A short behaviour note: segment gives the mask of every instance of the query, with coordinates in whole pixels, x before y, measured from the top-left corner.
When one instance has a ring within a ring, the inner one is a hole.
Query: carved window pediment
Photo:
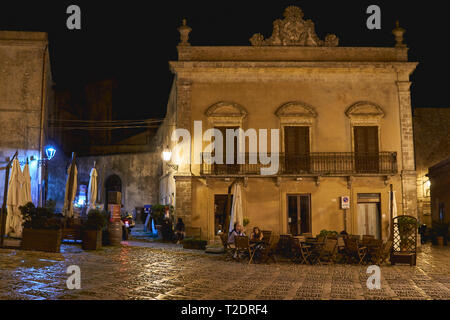
[[[205,114],[214,124],[221,125],[241,125],[243,120],[247,116],[248,112],[240,105],[236,103],[223,101],[215,104],[211,106],[206,110]]]
[[[317,114],[313,107],[301,102],[288,102],[279,107],[275,113],[280,119],[282,123],[289,123],[308,124],[312,124],[314,120],[317,116]]]
[[[361,101],[354,104],[347,109],[346,113],[347,117],[349,117],[352,122],[373,123],[378,123],[385,115],[383,110],[377,105],[373,103],[365,101]]]

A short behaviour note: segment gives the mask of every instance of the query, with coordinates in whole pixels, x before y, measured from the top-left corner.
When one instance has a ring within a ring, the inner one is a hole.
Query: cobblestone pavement
[[[0,299],[218,299],[222,300],[243,299],[441,299],[450,300],[450,247],[440,248],[425,246],[418,257],[417,266],[398,265],[394,266],[384,265],[381,269],[381,290],[368,290],[366,284],[367,276],[367,266],[334,265],[330,266],[311,266],[294,264],[286,262],[250,265],[225,260],[222,255],[210,255],[192,250],[184,250],[178,246],[133,241],[116,248],[107,247],[97,251],[86,252],[76,245],[63,245],[61,253],[56,254],[8,249],[0,249]],[[66,286],[67,275],[66,270],[69,265],[78,265],[81,270],[81,290],[69,290]]]

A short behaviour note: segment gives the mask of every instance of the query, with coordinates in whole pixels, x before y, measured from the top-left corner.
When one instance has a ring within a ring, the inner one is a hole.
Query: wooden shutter
[[[301,126],[297,126],[295,127],[285,127],[284,130],[285,152],[286,161],[285,163],[287,173],[294,173],[309,172],[309,155],[310,151],[309,136],[309,127]]]
[[[367,173],[378,172],[379,168],[379,157],[378,134],[378,126],[355,126],[354,129],[354,138],[355,158],[356,172]]]

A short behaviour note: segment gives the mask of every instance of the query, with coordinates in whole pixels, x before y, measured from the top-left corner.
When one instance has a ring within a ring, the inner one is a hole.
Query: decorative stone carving
[[[380,119],[384,117],[384,111],[377,105],[371,102],[361,101],[354,104],[347,109],[346,114],[350,119],[353,123],[363,123],[365,124],[372,123],[376,124],[379,123]]]
[[[248,112],[243,107],[236,103],[223,101],[215,104],[211,106],[206,110],[205,114],[209,119],[212,122],[217,125],[236,125],[241,126],[243,119],[247,116]]]
[[[318,116],[314,108],[302,102],[295,101],[293,102],[289,102],[284,104],[278,108],[275,112],[276,116],[280,118],[282,124],[294,124],[292,123],[301,124],[312,124],[313,120]]]
[[[325,37],[325,41],[319,39],[315,31],[314,23],[310,20],[304,20],[303,18],[304,14],[300,8],[296,6],[288,6],[284,12],[284,20],[278,19],[274,21],[272,36],[266,40],[261,34],[255,34],[251,37],[250,41],[253,46],[312,46],[310,47],[326,46],[333,47],[338,45],[339,40],[337,36],[329,34]]]
[[[182,22],[182,26],[179,27],[178,30],[180,34],[180,43],[177,45],[182,46],[190,46],[189,39],[189,34],[192,30],[193,29],[186,25],[186,19],[183,19]]]

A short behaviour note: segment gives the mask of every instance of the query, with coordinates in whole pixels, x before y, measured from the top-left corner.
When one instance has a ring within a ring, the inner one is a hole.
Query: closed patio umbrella
[[[23,205],[24,203],[23,195],[21,189],[23,182],[23,176],[18,159],[14,159],[12,164],[11,175],[9,182],[8,190],[7,205],[8,214],[6,224],[6,234],[16,237],[21,237],[22,231],[22,218],[19,206]]]
[[[73,203],[76,195],[77,187],[77,168],[75,162],[75,154],[73,154],[72,159],[72,161],[68,169],[68,175],[66,184],[65,193],[63,213],[66,217],[73,217]]]
[[[23,170],[23,178],[22,191],[22,195],[23,205],[29,202],[32,202],[31,193],[31,177],[28,163],[26,163]]]
[[[95,204],[97,199],[97,180],[98,174],[94,164],[94,168],[92,168],[90,175],[90,177],[88,189],[88,205],[89,209],[94,208],[95,208]]]
[[[230,222],[229,231],[230,232],[232,231],[234,227],[234,223],[236,222],[241,225],[243,224],[243,216],[242,197],[241,184],[239,183],[235,183],[233,189],[234,187],[233,194],[233,199]]]

